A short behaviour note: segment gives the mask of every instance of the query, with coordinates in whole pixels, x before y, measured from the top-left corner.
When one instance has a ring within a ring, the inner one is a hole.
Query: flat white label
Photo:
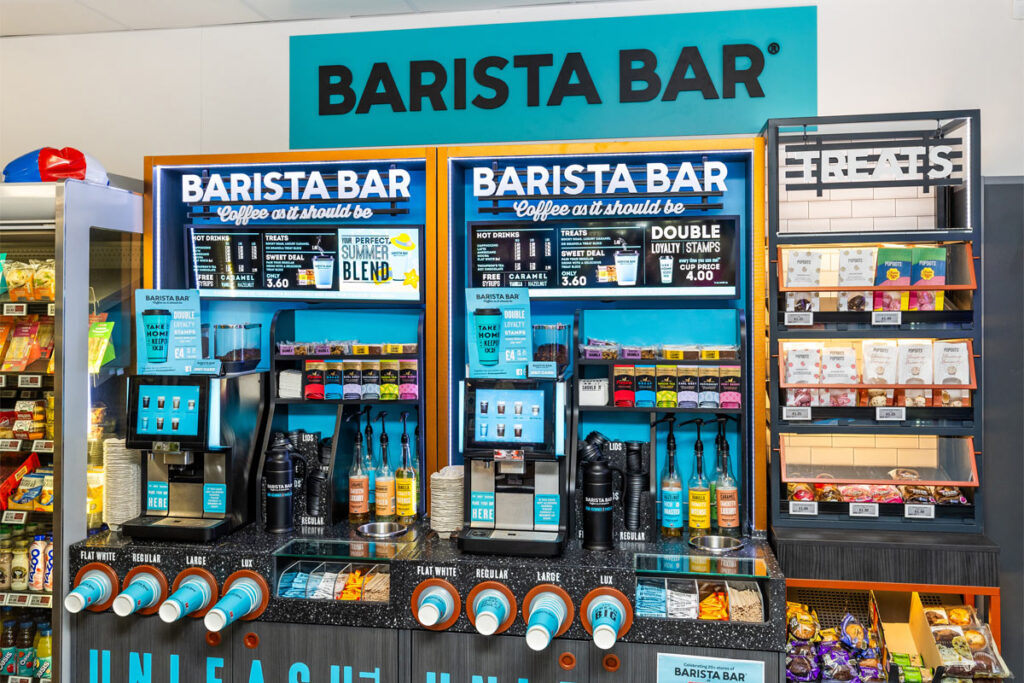
[[[3,315],[8,316],[23,316],[27,314],[27,305],[24,303],[7,303],[3,305]]]
[[[6,385],[7,376],[5,375],[0,375],[0,388],[5,387]]]
[[[789,514],[793,515],[818,516],[818,503],[815,501],[789,501]]]
[[[29,598],[29,607],[44,607],[45,598],[49,596],[37,595],[31,595]]]
[[[902,324],[902,311],[873,311],[871,317],[871,324],[875,326],[898,326]]]
[[[18,388],[39,388],[42,384],[42,375],[20,375],[18,378]]]
[[[55,314],[55,303],[49,303],[47,309],[48,313],[46,313],[50,316],[54,316]]]
[[[51,440],[34,440],[32,446],[32,451],[46,453],[52,453],[54,449],[54,442]]]
[[[882,406],[876,408],[876,412],[875,419],[878,421],[906,421],[906,407],[880,407]]]
[[[21,440],[15,439],[0,439],[0,451],[21,451]]]
[[[797,312],[787,311],[784,315],[784,324],[787,326],[812,326],[814,323],[814,316],[813,312]]]
[[[3,512],[2,520],[0,520],[4,524],[23,525],[27,521],[28,511],[24,510],[8,510]]]
[[[8,683],[33,683],[33,679],[31,677],[15,676],[8,676]]]
[[[878,503],[849,503],[849,515],[852,517],[879,517],[879,507]]]
[[[904,517],[908,519],[935,519],[935,506],[930,504],[905,504]]]
[[[782,414],[783,420],[790,421],[811,421],[811,408],[806,406],[784,406],[782,409]]]

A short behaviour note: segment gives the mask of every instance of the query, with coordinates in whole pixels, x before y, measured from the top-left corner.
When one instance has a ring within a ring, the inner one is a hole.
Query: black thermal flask
[[[265,498],[265,524],[267,532],[276,533],[286,533],[292,531],[294,522],[293,517],[293,465],[292,456],[293,450],[287,438],[283,434],[277,433],[274,438],[270,448],[266,454],[263,471],[263,487]]]
[[[614,499],[613,470],[602,458],[581,463],[583,470],[583,548],[590,550],[609,550],[613,548],[613,505]]]

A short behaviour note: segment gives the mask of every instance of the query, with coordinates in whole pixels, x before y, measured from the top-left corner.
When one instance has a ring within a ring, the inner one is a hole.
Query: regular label
[[[24,303],[7,303],[3,305],[3,316],[23,316],[27,314],[27,305]]]
[[[42,375],[20,375],[18,378],[18,388],[39,388],[42,384]]]
[[[818,503],[815,501],[789,501],[789,514],[793,515],[814,516],[818,515]]]
[[[872,311],[871,320],[871,325],[878,326],[898,326],[902,324],[902,311]]]
[[[47,309],[47,313],[49,316],[53,316],[56,314],[56,310],[55,303],[49,303]]]
[[[878,421],[902,421],[906,420],[906,407],[899,407],[892,406],[888,407],[877,407],[875,419]]]
[[[0,439],[0,451],[9,452],[21,450],[21,440],[15,439]]]
[[[0,375],[0,388],[5,387],[7,378],[6,375]]]
[[[904,517],[908,519],[935,519],[935,506],[930,504],[905,504]]]
[[[811,407],[803,406],[798,407],[794,406],[784,406],[782,409],[782,419],[788,421],[807,421],[811,420]]]
[[[849,503],[849,515],[852,517],[878,517],[879,513],[879,507],[878,503]]]
[[[784,324],[787,326],[812,326],[814,323],[814,314],[810,311],[803,312],[793,311],[787,311],[784,315]]]
[[[54,449],[54,442],[51,440],[34,440],[32,446],[32,451],[39,453],[52,453]]]

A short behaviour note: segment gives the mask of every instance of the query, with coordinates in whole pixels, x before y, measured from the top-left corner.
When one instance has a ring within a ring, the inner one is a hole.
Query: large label
[[[193,281],[204,297],[258,296],[268,298],[292,298],[368,300],[419,300],[420,249],[418,227],[346,227],[328,226],[309,228],[292,226],[274,227],[231,227],[196,225],[190,228],[192,251]]]
[[[617,220],[494,225],[477,224],[471,227],[471,278],[474,287],[530,287],[532,297],[569,296],[573,297],[712,296],[735,296],[737,289],[737,219],[732,217],[650,220],[623,219]]]
[[[291,148],[338,147],[504,141],[755,133],[769,117],[814,116],[817,104],[816,7],[785,8],[467,26],[381,32],[292,36],[290,46],[290,144]]]

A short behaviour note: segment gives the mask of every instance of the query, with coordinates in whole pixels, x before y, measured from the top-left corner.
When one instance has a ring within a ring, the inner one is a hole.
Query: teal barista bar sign
[[[290,45],[290,147],[311,148],[540,140],[756,133],[767,118],[815,115],[817,102],[816,7],[785,8],[503,24],[359,33],[293,36]]]

